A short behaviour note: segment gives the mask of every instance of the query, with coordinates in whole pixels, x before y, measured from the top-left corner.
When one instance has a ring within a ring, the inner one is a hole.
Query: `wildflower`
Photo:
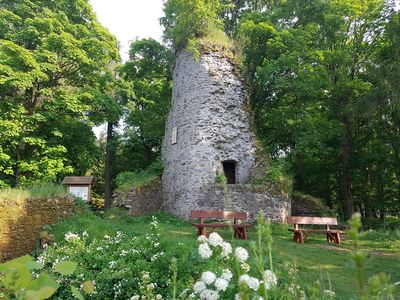
[[[248,280],[248,284],[249,288],[255,291],[257,291],[259,288],[260,283],[258,279],[253,277],[250,277],[249,282]]]
[[[232,248],[231,244],[227,242],[223,242],[221,246],[222,247],[221,256],[221,257],[226,258],[232,253]]]
[[[217,278],[219,279],[216,279],[215,283],[215,287],[216,287],[218,291],[225,291],[227,288],[229,284],[230,283],[226,280],[221,278]]]
[[[129,299],[132,300],[139,300],[140,298],[140,296],[136,295],[133,296]]]
[[[109,264],[109,268],[112,269],[117,265],[117,262],[115,261],[110,261]]]
[[[204,243],[202,244],[200,244],[198,249],[200,256],[204,259],[210,258],[212,254],[212,250],[210,248],[208,244]]]
[[[326,295],[327,297],[334,298],[335,296],[335,292],[330,290],[325,290],[323,291],[324,295]]]
[[[273,286],[277,284],[277,278],[275,274],[271,271],[270,270],[266,270],[263,275],[264,284],[266,289],[270,289]]]
[[[194,287],[193,288],[196,293],[199,293],[206,289],[206,284],[202,281],[197,281],[194,285]]]
[[[260,283],[258,279],[250,276],[246,274],[242,274],[239,279],[239,283],[244,283],[251,289],[255,291],[257,291],[259,287]]]
[[[80,240],[80,239],[79,235],[71,232],[67,232],[64,237],[66,241],[72,242],[70,241]]]
[[[88,237],[88,235],[87,231],[84,231],[82,234],[83,237]]]
[[[224,269],[222,274],[221,277],[221,278],[226,280],[229,281],[230,281],[230,280],[233,276],[232,272],[228,269]]]
[[[159,300],[163,298],[161,294],[157,294],[156,297],[157,300]]]
[[[250,270],[250,265],[246,263],[242,263],[240,266],[242,270],[246,273],[248,273]]]
[[[197,239],[198,242],[203,243],[207,243],[208,242],[208,238],[206,236],[200,235]]]
[[[152,291],[155,287],[155,284],[154,283],[151,283],[147,284],[147,289],[148,291]]]
[[[219,299],[219,295],[217,291],[206,289],[202,291],[200,295],[200,299],[211,300],[215,300]]]
[[[241,247],[237,247],[235,250],[235,255],[239,262],[243,263],[244,262],[248,259],[248,253],[246,249]]]
[[[211,284],[216,280],[216,276],[213,272],[209,271],[207,271],[202,273],[202,281],[207,284]]]
[[[209,244],[215,247],[217,246],[221,246],[223,242],[223,240],[222,238],[218,233],[214,232],[209,235],[209,241],[208,239]]]

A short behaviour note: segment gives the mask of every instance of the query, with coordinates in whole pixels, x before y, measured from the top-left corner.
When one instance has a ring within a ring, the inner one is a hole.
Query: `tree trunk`
[[[108,121],[107,125],[106,148],[105,171],[105,198],[104,207],[107,211],[111,206],[112,200],[112,173],[115,148],[114,145],[114,123]]]
[[[341,157],[342,179],[342,184],[344,197],[343,206],[346,220],[350,218],[354,212],[354,201],[352,191],[352,183],[350,165],[350,154],[351,156],[349,121],[347,116],[344,116],[342,123],[344,128],[343,129],[341,143]]]

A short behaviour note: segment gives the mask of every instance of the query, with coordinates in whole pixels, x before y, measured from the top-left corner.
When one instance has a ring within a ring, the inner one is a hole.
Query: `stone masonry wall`
[[[191,53],[183,51],[177,57],[173,77],[173,84],[172,107],[168,118],[163,145],[163,162],[164,166],[163,181],[163,190],[165,201],[165,207],[170,213],[188,219],[191,210],[199,207],[199,203],[203,200],[204,187],[215,183],[216,171],[222,172],[222,161],[234,161],[236,165],[236,183],[243,183],[247,180],[255,160],[256,147],[254,134],[250,130],[248,116],[245,110],[246,100],[246,94],[241,79],[237,76],[232,63],[218,52],[213,52],[202,54],[197,63]],[[176,143],[173,143],[173,133],[176,129]]]
[[[44,225],[52,224],[63,218],[72,214],[75,206],[74,198],[66,196],[65,198],[49,199],[27,199],[19,201],[0,200],[0,262],[14,258],[28,253],[33,250],[36,238],[38,238],[39,233]]]
[[[113,198],[113,206],[128,208],[131,215],[139,215],[152,213],[157,211],[161,209],[163,200],[162,191],[161,178],[158,178],[149,184],[143,187],[138,188],[134,188],[124,191],[115,191]]]
[[[284,195],[274,195],[270,193],[270,189],[265,186],[259,185],[242,184],[228,185],[225,193],[223,185],[214,185],[210,185],[204,188],[203,198],[199,202],[199,209],[217,209],[226,210],[245,211],[249,212],[249,217],[250,221],[255,221],[260,210],[262,210],[266,218],[270,218],[272,222],[282,223],[286,222],[286,218],[290,213],[290,201],[284,199]]]

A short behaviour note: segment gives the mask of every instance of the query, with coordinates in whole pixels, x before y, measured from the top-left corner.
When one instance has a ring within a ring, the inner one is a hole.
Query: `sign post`
[[[85,201],[90,201],[91,187],[91,186],[93,182],[93,177],[91,176],[66,176],[61,183],[67,186],[67,192]]]

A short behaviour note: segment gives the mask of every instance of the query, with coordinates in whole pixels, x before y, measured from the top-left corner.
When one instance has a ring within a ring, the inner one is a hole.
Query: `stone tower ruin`
[[[177,216],[188,218],[192,209],[224,209],[246,210],[254,217],[260,209],[274,220],[283,221],[290,210],[289,202],[279,196],[272,196],[269,189],[264,189],[249,183],[257,165],[257,149],[254,135],[250,128],[246,93],[242,81],[230,59],[218,52],[203,53],[197,62],[190,52],[182,51],[177,56],[173,76],[173,84],[172,105],[166,126],[162,152],[164,171],[162,179],[164,203],[165,209]],[[227,178],[228,197],[226,197],[223,186],[215,182],[222,173]]]

